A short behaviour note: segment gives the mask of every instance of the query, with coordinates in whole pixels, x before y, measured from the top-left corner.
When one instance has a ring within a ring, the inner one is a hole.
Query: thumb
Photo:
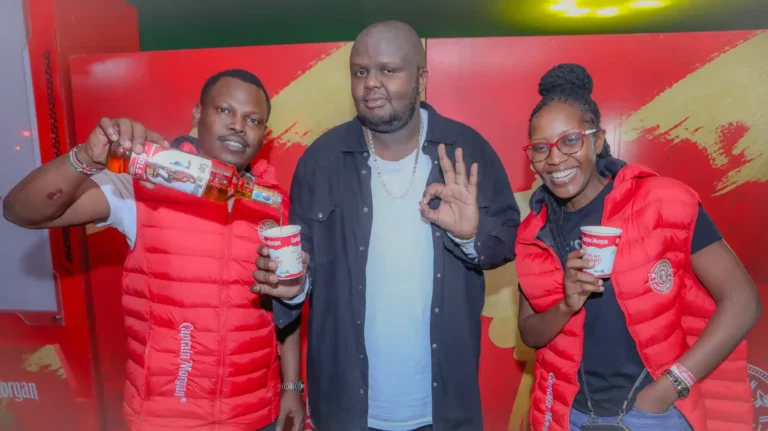
[[[286,417],[286,413],[282,411],[281,411],[276,422],[275,431],[283,431],[283,429]]]
[[[431,223],[438,223],[438,212],[429,207],[429,205],[423,202],[420,202],[420,206],[422,215],[425,219]]]
[[[437,183],[433,183],[428,186],[425,190],[423,194],[422,203],[429,204],[430,201],[435,198],[441,198],[445,188],[445,184]]]

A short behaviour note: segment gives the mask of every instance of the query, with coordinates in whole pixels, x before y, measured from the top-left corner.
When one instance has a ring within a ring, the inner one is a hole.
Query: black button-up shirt
[[[319,431],[360,431],[368,429],[368,365],[364,335],[366,296],[366,267],[372,224],[371,170],[368,164],[369,154],[360,122],[356,119],[331,130],[317,139],[300,158],[292,183],[290,223],[300,225],[303,250],[309,253],[311,283],[307,362],[307,387],[312,420]],[[428,130],[423,151],[434,162],[426,185],[444,181],[437,154],[437,146],[443,142],[452,161],[456,147],[462,147],[467,167],[476,162],[479,166],[478,198],[480,221],[475,239],[476,259],[470,259],[442,228],[432,224],[434,252],[433,290],[430,325],[433,385],[433,423],[436,430],[483,430],[478,377],[481,336],[481,313],[484,303],[484,270],[496,268],[514,259],[514,246],[520,215],[503,165],[489,143],[472,128],[439,115],[431,106],[421,103],[428,112]],[[283,328],[299,315],[299,307],[274,301],[274,320]],[[434,199],[430,204],[435,209],[439,202]]]

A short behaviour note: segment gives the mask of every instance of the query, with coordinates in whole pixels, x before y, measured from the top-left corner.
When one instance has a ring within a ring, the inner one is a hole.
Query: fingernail
[[[109,134],[110,139],[113,141],[119,140],[118,139],[119,137],[116,132],[112,131]]]
[[[603,281],[601,278],[599,281],[599,285],[602,286],[603,286]]]
[[[130,148],[131,144],[132,143],[128,140],[124,140],[122,144],[124,147],[129,148]]]
[[[269,279],[271,283],[277,283],[279,280],[277,276],[273,275],[272,277],[271,275]]]
[[[601,285],[599,289],[602,293],[604,291],[604,287]]]

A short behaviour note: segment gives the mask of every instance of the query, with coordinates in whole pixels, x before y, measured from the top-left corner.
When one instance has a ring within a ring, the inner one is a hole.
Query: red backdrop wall
[[[768,293],[768,275],[763,264],[768,256],[763,248],[768,232],[760,221],[767,208],[768,170],[765,123],[768,63],[768,32],[700,33],[696,34],[427,40],[429,79],[426,99],[442,113],[474,126],[494,145],[506,167],[521,208],[526,209],[529,192],[538,185],[522,153],[530,111],[537,101],[536,83],[550,66],[565,61],[581,62],[592,72],[609,139],[618,155],[630,161],[646,163],[663,174],[673,176],[697,188],[713,218],[761,288],[764,299]],[[191,131],[191,110],[208,75],[233,66],[251,70],[261,77],[274,99],[268,142],[261,155],[277,166],[282,184],[287,188],[299,154],[323,131],[353,117],[347,65],[350,43],[318,44],[75,57],[71,63],[76,140],[82,141],[102,116],[126,116],[140,121],[170,138]],[[532,352],[520,343],[516,327],[517,301],[514,265],[487,273],[481,380],[487,430],[519,430],[527,410]],[[120,272],[127,245],[117,231],[88,228],[87,242],[98,355],[110,429],[122,429],[121,406],[125,347],[120,306]],[[768,353],[756,337],[761,328],[753,332],[750,356],[758,417],[766,415]]]
[[[97,362],[99,357],[93,353],[95,328],[92,323],[88,279],[84,274],[87,263],[83,228],[53,229],[50,233],[54,270],[58,276],[62,308],[54,321],[52,313],[0,313],[0,382],[33,384],[38,397],[18,401],[0,396],[0,430],[94,430],[99,426],[101,401]],[[42,163],[69,151],[69,142],[74,141],[74,119],[72,115],[68,57],[72,55],[99,52],[137,51],[139,47],[136,10],[121,0],[24,0],[31,73]]]

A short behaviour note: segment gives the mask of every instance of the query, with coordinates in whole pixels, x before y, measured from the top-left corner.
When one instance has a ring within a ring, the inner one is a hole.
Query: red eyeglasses
[[[601,129],[592,129],[587,131],[571,132],[560,137],[557,141],[552,143],[542,142],[532,143],[522,148],[531,162],[540,162],[546,160],[549,156],[552,148],[557,147],[559,151],[565,155],[571,155],[579,152],[583,146],[585,136],[601,131]]]

